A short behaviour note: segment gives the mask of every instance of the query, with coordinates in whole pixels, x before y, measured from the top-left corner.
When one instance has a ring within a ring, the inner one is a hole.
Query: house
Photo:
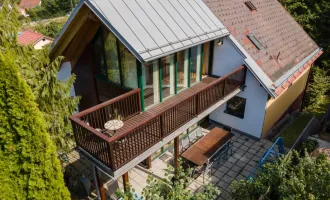
[[[36,49],[42,49],[44,46],[53,42],[53,38],[46,36],[45,36],[40,33],[35,32],[31,30],[26,30],[18,34],[18,44],[23,45],[34,45],[32,46]]]
[[[41,5],[41,0],[21,0],[20,5],[19,3],[19,7],[20,11],[23,16],[27,16],[26,11],[27,10],[34,8]]]
[[[81,97],[79,112],[71,117],[75,139],[80,152],[95,164],[95,170],[100,169],[115,179],[123,175],[125,182],[129,179],[127,171],[144,161],[150,168],[152,156],[169,143],[174,142],[175,166],[177,164],[180,135],[190,130],[199,131],[198,124],[205,119],[222,125],[227,128],[259,139],[288,109],[284,104],[292,104],[304,91],[310,65],[322,51],[293,20],[275,0],[271,0],[261,8],[257,3],[257,10],[251,11],[248,4],[243,1],[228,5],[241,10],[221,13],[222,3],[228,1],[180,1],[164,0],[160,1],[92,0],[83,0],[78,4],[52,45],[50,57],[65,56],[67,61],[60,71],[61,76],[66,73],[73,73],[77,76],[74,85],[75,94]],[[278,24],[274,27],[266,27],[266,21],[260,24],[262,30],[257,29],[250,15],[257,16],[257,20],[263,20],[259,13],[267,6],[274,7],[280,11],[273,13],[273,17],[291,24]],[[103,129],[107,121],[119,118],[121,121],[113,131],[105,133]],[[287,30],[281,29],[290,29],[290,36],[300,35],[293,39],[286,35],[279,39]],[[239,25],[244,17],[250,20],[245,26]],[[239,13],[239,18],[234,16],[229,20],[232,13]],[[229,10],[228,6],[224,6],[223,10]],[[296,48],[292,52],[287,48]]]
[[[300,108],[307,84],[309,78],[310,70],[314,62],[323,52],[314,42],[303,29],[290,15],[277,0],[255,0],[251,1],[239,0],[204,0],[205,3],[231,33],[230,37],[224,41],[224,46],[231,46],[233,53],[223,58],[217,55],[223,52],[230,54],[227,48],[215,48],[215,57],[214,66],[228,66],[229,59],[224,59],[240,54],[242,60],[249,69],[246,82],[247,87],[245,91],[237,95],[236,101],[244,102],[245,106],[245,112],[240,112],[239,117],[228,113],[228,108],[231,102],[227,102],[227,104],[220,107],[210,115],[210,119],[255,137],[260,138],[266,135],[276,123],[286,115]],[[221,67],[215,70],[216,75],[222,69]],[[235,53],[233,46],[236,46]]]

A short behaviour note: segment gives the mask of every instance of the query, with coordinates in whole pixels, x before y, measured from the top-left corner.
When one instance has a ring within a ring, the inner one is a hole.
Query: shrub
[[[316,199],[321,200],[328,200],[330,197],[330,164],[326,157],[323,155],[317,158],[311,158],[306,152],[304,156],[300,156],[298,152],[294,151],[279,159],[278,162],[265,164],[262,173],[259,174],[254,181],[248,180],[235,181],[231,186],[232,188],[232,197],[235,199],[255,200],[256,199],[273,199],[280,200],[289,199],[312,200]]]

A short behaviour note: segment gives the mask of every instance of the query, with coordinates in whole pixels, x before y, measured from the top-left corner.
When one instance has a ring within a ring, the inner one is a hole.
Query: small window
[[[252,11],[256,11],[257,9],[254,4],[250,1],[246,1],[245,3],[248,8]]]
[[[227,106],[225,111],[224,112],[226,113],[243,119],[244,117],[246,102],[246,100],[247,99],[236,96],[235,96],[227,102]]]
[[[264,48],[264,47],[261,43],[254,35],[251,34],[247,36],[250,40],[257,48],[259,50],[265,49]]]

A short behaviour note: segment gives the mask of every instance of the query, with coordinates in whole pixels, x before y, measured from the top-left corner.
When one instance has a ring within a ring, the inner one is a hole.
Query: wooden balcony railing
[[[141,112],[140,103],[140,99],[138,90],[133,91],[70,117],[72,121],[76,143],[82,148],[113,171],[115,171],[151,147],[176,130],[237,89],[241,86],[245,84],[246,68],[242,66],[231,73],[216,80],[199,90],[194,90],[187,95],[179,99],[168,104],[164,107],[158,109],[154,112],[146,112],[139,114]],[[104,124],[109,118],[107,114],[116,109],[122,113],[125,123],[124,127],[117,132],[114,136],[110,137],[100,132],[95,130],[95,128],[104,126]]]

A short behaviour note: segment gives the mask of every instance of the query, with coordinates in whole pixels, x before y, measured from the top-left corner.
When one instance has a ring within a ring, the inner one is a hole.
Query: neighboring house
[[[222,70],[221,66],[225,66],[229,67],[232,60],[236,60],[234,65],[241,63],[236,59],[227,59],[241,56],[241,62],[247,66],[249,70],[246,83],[247,87],[245,91],[240,93],[236,99],[223,105],[210,115],[210,119],[258,138],[263,136],[281,119],[286,115],[300,108],[305,92],[311,68],[314,62],[322,53],[322,51],[295,20],[290,15],[277,0],[255,0],[251,1],[239,0],[203,0],[206,4],[226,27],[231,32],[232,36],[225,40],[224,46],[230,46],[231,53],[227,48],[215,48],[215,60],[213,65],[217,67],[214,72],[215,75],[221,75]],[[228,113],[229,107],[237,106],[240,101],[241,107],[239,113]],[[225,53],[229,56],[222,57],[217,56],[218,53]]]
[[[19,3],[19,7],[20,11],[23,16],[27,16],[26,11],[27,10],[34,8],[41,5],[41,0],[21,0],[20,5]]]
[[[38,33],[31,30],[27,30],[18,34],[18,44],[23,45],[30,45],[34,46],[35,49],[41,49],[46,45],[52,43],[54,39],[50,37],[42,35],[41,33]]]
[[[150,167],[152,156],[167,144],[174,140],[175,152],[178,152],[179,136],[189,130],[199,131],[198,124],[205,119],[221,124],[255,138],[261,138],[263,132],[267,132],[304,91],[309,67],[321,52],[319,48],[284,10],[276,0],[271,0],[257,10],[251,11],[242,0],[222,7],[221,1],[204,2],[200,0],[179,1],[165,0],[160,1],[82,0],[71,15],[52,45],[51,58],[65,55],[67,63],[59,72],[61,77],[68,77],[70,72],[76,74],[76,81],[74,85],[75,94],[82,97],[78,108],[81,112],[71,117],[76,143],[82,154],[91,160],[96,167],[101,169],[115,179],[122,175],[127,180],[127,171],[145,160]],[[123,127],[115,132],[104,132],[104,125],[108,120],[120,117],[124,123]],[[261,16],[261,10],[267,8],[268,13],[269,17]],[[228,25],[231,35],[221,21]],[[266,27],[269,19],[273,26]],[[221,15],[222,8],[229,11]],[[245,20],[250,20],[244,25],[240,24]]]

